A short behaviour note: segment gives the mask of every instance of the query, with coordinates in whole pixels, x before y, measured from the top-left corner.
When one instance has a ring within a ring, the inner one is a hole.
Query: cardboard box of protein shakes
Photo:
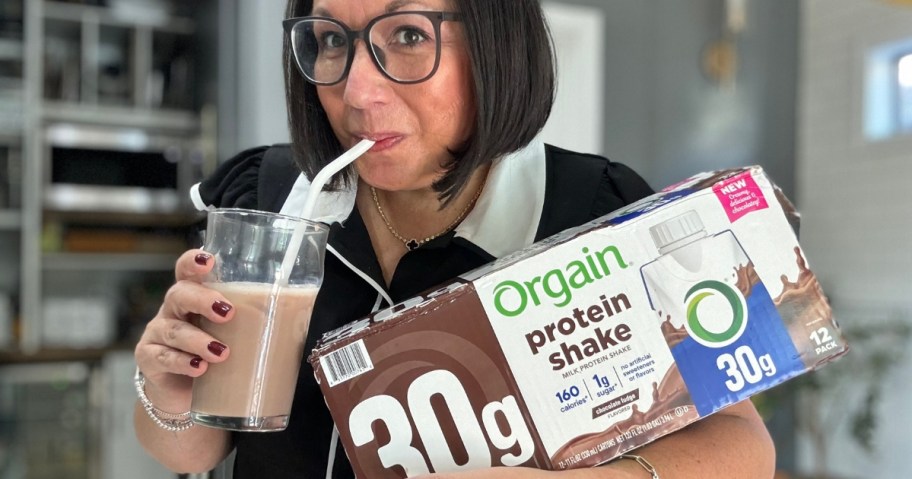
[[[465,275],[440,288],[325,335],[310,359],[357,477],[394,478],[495,466],[525,466],[557,470],[598,465],[782,382],[817,368],[848,350],[824,296],[792,229],[798,218],[791,204],[758,166],[701,174],[588,224],[569,230]]]

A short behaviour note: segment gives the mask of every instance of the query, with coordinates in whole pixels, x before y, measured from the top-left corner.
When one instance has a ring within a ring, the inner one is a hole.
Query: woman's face
[[[395,83],[380,72],[374,63],[366,46],[360,40],[355,43],[356,51],[347,79],[335,85],[317,87],[319,99],[342,146],[347,149],[363,138],[373,139],[378,143],[355,163],[362,180],[380,189],[394,191],[428,188],[443,174],[442,166],[452,157],[447,151],[459,149],[472,133],[475,114],[471,69],[463,28],[459,22],[445,21],[441,25],[441,50],[439,67],[432,77],[421,83],[406,85]],[[315,0],[312,15],[335,18],[355,30],[361,30],[375,17],[393,11],[453,11],[450,2],[442,0]]]

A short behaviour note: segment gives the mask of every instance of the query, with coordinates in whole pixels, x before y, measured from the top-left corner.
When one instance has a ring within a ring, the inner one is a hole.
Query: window
[[[865,137],[871,141],[881,141],[900,136],[912,135],[912,38],[875,47],[868,53],[865,70],[864,127]]]
[[[898,129],[904,133],[912,133],[912,53],[907,53],[901,57],[897,63],[897,85]]]

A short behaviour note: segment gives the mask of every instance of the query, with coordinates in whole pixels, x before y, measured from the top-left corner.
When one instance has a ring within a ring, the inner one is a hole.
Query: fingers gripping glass
[[[325,17],[301,17],[288,19],[283,22],[284,29],[288,32],[297,66],[308,81],[318,85],[334,85],[347,77],[355,55],[355,42],[359,39],[364,42],[374,63],[385,76],[394,82],[406,84],[418,83],[426,80],[434,74],[439,66],[441,49],[440,26],[443,21],[459,21],[459,14],[451,12],[409,11],[389,13],[379,16],[370,21],[363,30],[355,31],[340,21]]]

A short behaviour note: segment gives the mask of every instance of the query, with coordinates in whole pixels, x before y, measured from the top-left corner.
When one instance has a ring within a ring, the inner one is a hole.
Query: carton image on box
[[[310,360],[357,477],[396,478],[497,466],[524,466],[557,470],[598,465],[836,358],[848,349],[817,281],[809,268],[789,221],[797,218],[792,206],[758,166],[701,174],[592,222],[564,232],[466,274],[447,285],[329,333],[321,339]]]

